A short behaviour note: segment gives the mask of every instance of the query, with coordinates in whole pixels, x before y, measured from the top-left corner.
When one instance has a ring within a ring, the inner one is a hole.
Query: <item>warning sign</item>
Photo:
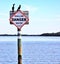
[[[28,16],[26,15],[28,14],[26,14],[20,10],[16,11],[13,15],[11,15],[10,19],[9,19],[11,23],[12,23],[20,30],[29,20]],[[25,12],[26,12],[26,11],[25,10]]]

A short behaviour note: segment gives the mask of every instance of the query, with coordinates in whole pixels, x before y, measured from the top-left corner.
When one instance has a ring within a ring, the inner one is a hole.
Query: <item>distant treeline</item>
[[[60,32],[56,32],[58,33],[44,33],[39,36],[60,36]]]
[[[15,34],[0,34],[0,36],[18,36]]]
[[[19,36],[16,34],[0,34],[0,36]],[[31,34],[33,35],[25,34],[21,34],[21,36],[41,36],[36,34],[36,35]]]
[[[40,34],[29,34],[31,35],[27,34],[21,34],[21,36],[60,36],[60,32],[56,32],[58,33],[45,33],[38,35]],[[0,36],[19,36],[16,34],[0,34]]]

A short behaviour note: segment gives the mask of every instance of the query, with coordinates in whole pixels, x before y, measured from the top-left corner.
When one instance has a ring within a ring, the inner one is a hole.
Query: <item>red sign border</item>
[[[19,10],[15,12],[14,15],[11,16],[9,20],[11,22],[17,27],[17,29],[21,30],[21,29],[29,20],[29,18],[24,14],[25,13],[20,10]],[[26,19],[27,17],[27,20],[20,26],[22,27],[18,27],[12,20],[12,17],[16,15],[16,13],[20,12]]]

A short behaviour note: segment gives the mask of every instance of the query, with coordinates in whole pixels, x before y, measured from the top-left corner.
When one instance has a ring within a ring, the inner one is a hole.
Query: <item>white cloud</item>
[[[29,11],[30,12],[34,12],[38,11],[38,7],[37,7],[30,5],[23,5],[24,9]]]

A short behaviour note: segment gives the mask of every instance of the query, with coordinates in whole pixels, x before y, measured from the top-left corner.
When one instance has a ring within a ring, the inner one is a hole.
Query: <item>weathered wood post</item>
[[[18,64],[22,64],[22,47],[21,36],[21,30],[18,30]]]

